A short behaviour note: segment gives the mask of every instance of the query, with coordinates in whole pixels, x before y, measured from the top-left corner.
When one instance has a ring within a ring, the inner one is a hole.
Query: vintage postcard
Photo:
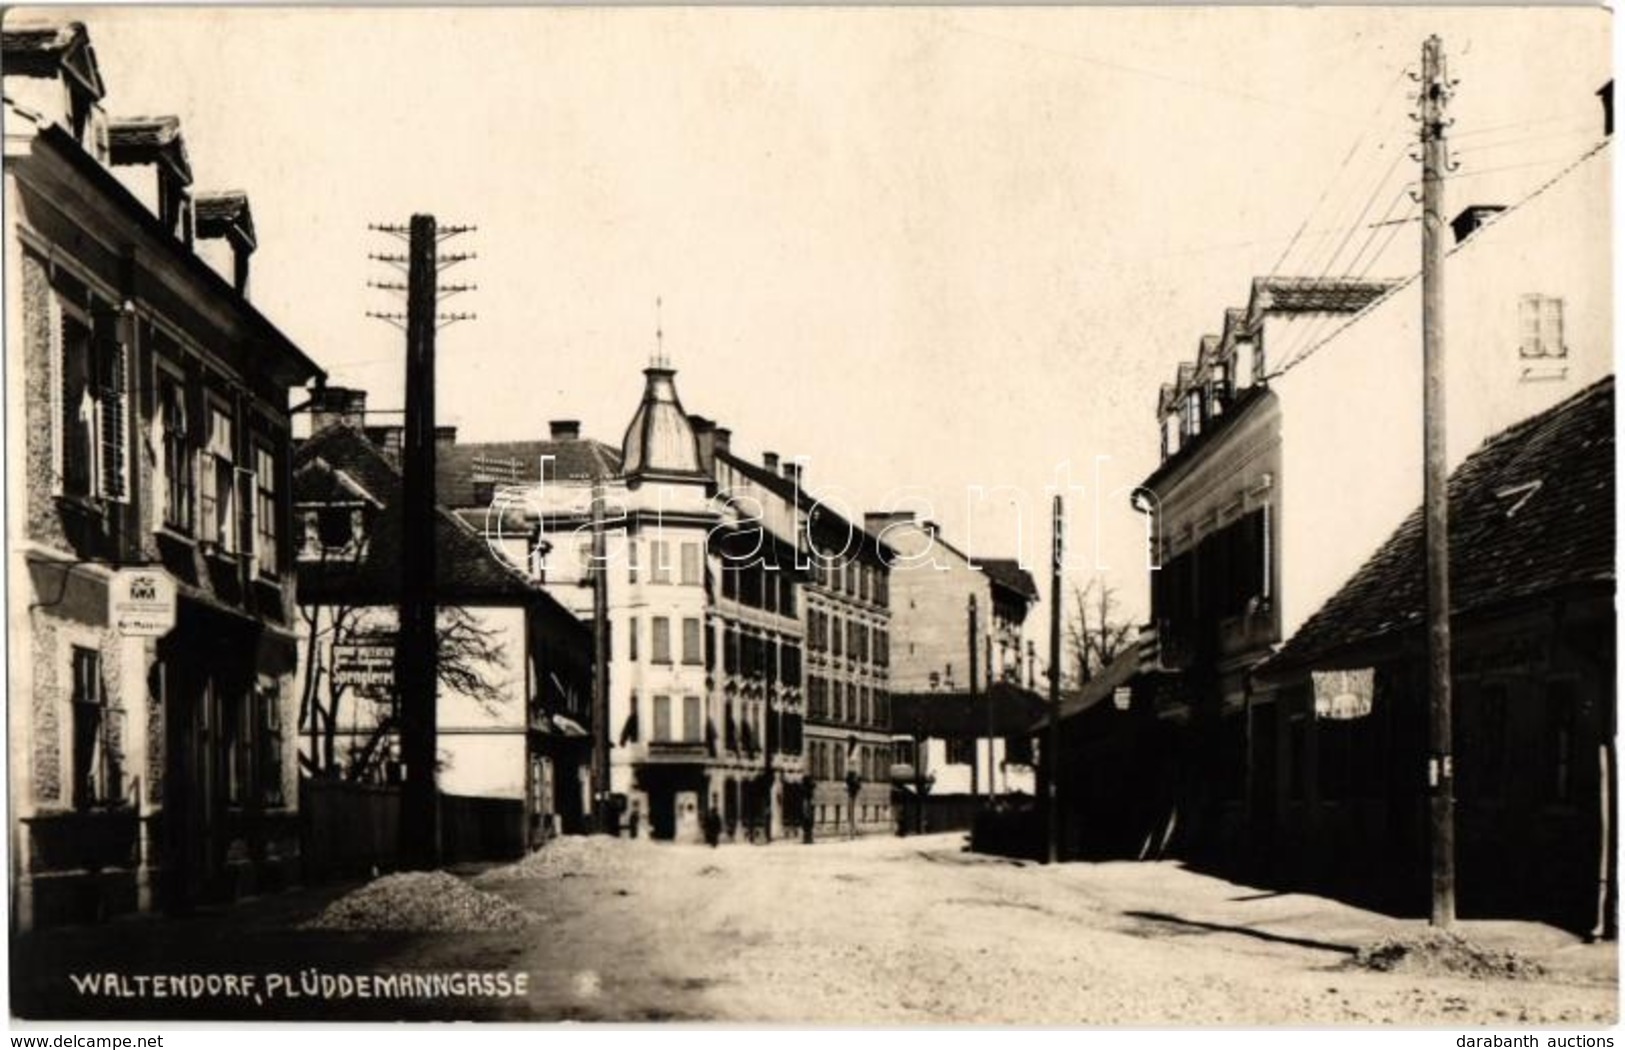
[[[1619,1019],[1611,15],[1594,8],[935,7],[169,8],[9,8],[2,19],[10,1012],[20,1022],[490,1021],[922,1026],[1597,1028]]]

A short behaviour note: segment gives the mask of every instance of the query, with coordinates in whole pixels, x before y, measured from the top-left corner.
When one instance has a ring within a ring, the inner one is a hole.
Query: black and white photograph
[[[294,7],[69,5],[1,14],[9,1025],[147,1041],[15,1045],[160,1047],[168,1029],[379,1039],[429,1023],[460,1044],[516,1023],[530,1027],[938,1028],[1434,1032],[1411,1045],[1610,1047],[1619,1021],[1612,12],[1603,7],[837,6]]]

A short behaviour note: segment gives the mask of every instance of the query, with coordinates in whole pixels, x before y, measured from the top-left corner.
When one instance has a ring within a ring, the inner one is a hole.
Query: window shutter
[[[119,338],[117,312],[104,310],[98,313],[95,324],[96,362],[102,372],[99,378],[97,434],[99,469],[99,494],[110,501],[127,502],[129,497],[129,468],[128,445],[129,417],[128,348]]]
[[[60,495],[64,492],[65,424],[67,378],[65,372],[66,314],[54,293],[47,297],[50,327],[48,335],[49,373],[49,396],[51,487],[53,495]]]
[[[246,539],[241,547],[249,556],[251,562],[257,562],[261,555],[258,524],[257,472],[239,467],[235,471],[235,480],[238,497],[238,505],[246,510],[241,519],[241,527],[246,534]]]

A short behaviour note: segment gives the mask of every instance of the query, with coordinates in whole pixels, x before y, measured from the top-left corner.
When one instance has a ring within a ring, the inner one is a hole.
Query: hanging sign
[[[176,623],[177,590],[174,580],[165,572],[155,569],[121,569],[114,573],[109,585],[109,622],[120,635],[127,637],[159,637],[170,631]]]

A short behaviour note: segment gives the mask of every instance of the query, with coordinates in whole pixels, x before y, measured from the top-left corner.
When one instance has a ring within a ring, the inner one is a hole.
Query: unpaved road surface
[[[517,867],[472,874],[475,885],[542,917],[523,929],[477,933],[375,934],[296,929],[339,891],[308,892],[191,920],[126,922],[111,943],[104,926],[26,939],[13,959],[14,1001],[33,1003],[29,1015],[70,1016],[88,1010],[120,1016],[324,1017],[888,1024],[1224,1025],[1595,1026],[1617,1020],[1617,957],[1613,945],[1584,945],[1564,933],[1532,924],[1464,924],[1465,933],[1487,944],[1515,948],[1547,966],[1546,978],[1519,981],[1367,972],[1348,965],[1357,947],[1417,926],[1313,897],[1259,892],[1164,864],[1032,865],[965,853],[957,835],[800,845],[705,847],[610,840],[565,840]],[[313,965],[328,973],[495,968],[530,975],[526,997],[494,1001],[288,1003],[254,1012],[195,1003],[89,1002],[66,993],[62,974],[93,956],[105,967],[264,969]],[[34,974],[19,985],[17,965]]]

